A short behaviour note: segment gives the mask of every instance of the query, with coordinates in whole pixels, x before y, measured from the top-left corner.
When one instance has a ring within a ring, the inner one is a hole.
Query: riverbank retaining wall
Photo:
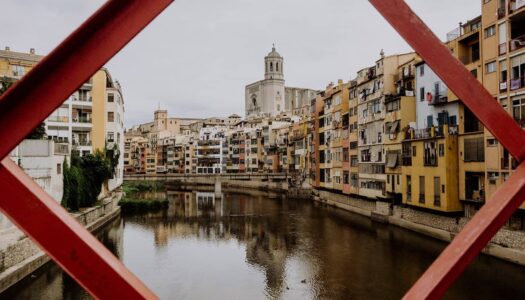
[[[50,260],[48,256],[26,236],[16,228],[11,228],[9,232],[0,233],[0,292],[4,291],[42,266]],[[114,192],[109,196],[101,200],[101,204],[97,206],[89,208],[79,213],[73,214],[76,219],[89,230],[93,232],[97,230],[121,214],[118,204],[122,196],[122,192],[118,192]]]
[[[447,242],[450,242],[463,228],[470,219],[463,217],[453,217],[438,215],[431,213],[380,201],[356,198],[327,191],[316,191],[314,200],[359,214],[365,216],[370,217],[375,220],[394,225]],[[483,251],[486,254],[508,261],[525,266],[525,232],[504,227],[495,236]]]

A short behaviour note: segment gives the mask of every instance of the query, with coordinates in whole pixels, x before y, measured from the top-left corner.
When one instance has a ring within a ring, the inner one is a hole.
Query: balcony
[[[521,35],[521,36],[514,38],[509,42],[509,47],[511,52],[522,48],[525,47],[525,35]]]
[[[525,1],[521,0],[510,0],[509,7],[509,13],[512,13],[516,11],[521,9],[521,8],[525,7]]]
[[[510,90],[512,91],[520,89],[523,87],[523,77],[517,77],[519,78],[511,79],[510,82]]]
[[[432,99],[429,103],[429,105],[437,106],[440,105],[446,104],[448,101],[448,96],[444,95],[442,94],[444,93],[437,93],[433,95],[432,94]]]
[[[55,143],[54,146],[54,153],[56,154],[60,154],[65,155],[69,154],[69,145],[67,144]]]
[[[47,121],[52,122],[68,123],[69,121],[69,117],[65,116],[54,116],[52,115],[47,118]]]
[[[92,146],[92,141],[90,140],[81,140],[79,141],[73,140],[72,143],[73,146]]]
[[[499,7],[497,11],[498,19],[500,19],[504,18],[506,14],[506,10],[505,7]]]
[[[92,123],[92,121],[91,117],[87,117],[87,116],[85,117],[73,117],[73,119],[72,119],[74,123]]]

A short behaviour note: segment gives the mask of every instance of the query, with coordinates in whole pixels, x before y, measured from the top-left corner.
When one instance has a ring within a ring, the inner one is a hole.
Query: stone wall
[[[27,237],[16,228],[18,238],[15,240],[10,239],[9,242],[0,235],[0,242],[1,246],[0,251],[0,292],[5,290],[37,269],[50,260],[28,237]],[[120,210],[118,203],[122,196],[122,192],[115,192],[111,197],[101,200],[102,204],[73,215],[77,220],[89,230],[93,231],[99,228],[115,217],[119,215]]]

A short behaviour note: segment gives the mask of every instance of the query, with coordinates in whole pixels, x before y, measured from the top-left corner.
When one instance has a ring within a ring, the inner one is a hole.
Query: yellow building
[[[434,128],[419,130],[407,130],[404,134],[404,140],[402,144],[402,172],[403,176],[402,197],[402,203],[409,205],[445,212],[457,212],[462,211],[462,205],[459,200],[458,195],[458,137],[454,132],[449,125],[443,125],[442,132]]]
[[[471,206],[472,205],[476,207],[485,202],[485,182],[484,128],[482,125],[470,110],[461,103],[459,103],[458,126],[459,175],[458,173],[459,185],[459,199],[465,203],[467,208]],[[482,36],[481,28],[482,18],[480,16],[463,24],[448,36],[447,45],[455,56],[464,63],[466,68],[482,83],[484,79],[484,68],[481,56],[484,46],[484,39]],[[450,91],[448,93],[448,102],[459,102],[459,98]],[[466,209],[467,217],[469,214],[467,209]]]
[[[401,133],[403,128],[409,127],[409,124],[416,121],[415,84],[415,74],[416,70],[415,65],[419,60],[418,56],[402,64],[401,64],[395,77],[397,91],[393,94],[389,95],[385,98],[384,141],[386,157],[385,171],[386,177],[386,191],[390,198],[398,200],[401,199],[402,189],[402,164],[401,157],[403,136]]]

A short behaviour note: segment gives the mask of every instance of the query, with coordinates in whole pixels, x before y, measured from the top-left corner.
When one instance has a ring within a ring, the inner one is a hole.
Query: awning
[[[389,168],[395,168],[397,165],[397,160],[398,156],[397,153],[393,152],[395,153],[387,153],[387,158],[386,167]]]
[[[401,121],[398,120],[391,123],[390,131],[390,134],[394,134],[397,133],[397,130],[399,126],[399,122]]]

